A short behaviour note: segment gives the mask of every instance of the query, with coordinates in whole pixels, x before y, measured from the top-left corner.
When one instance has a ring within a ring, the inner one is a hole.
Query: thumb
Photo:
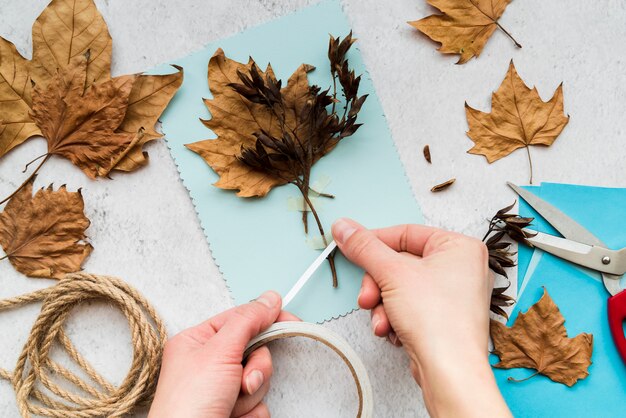
[[[332,227],[332,234],[342,253],[345,257],[368,272],[374,279],[378,283],[381,277],[388,273],[390,268],[395,265],[399,260],[399,254],[388,246],[377,237],[375,233],[367,229],[353,220],[342,218],[334,223]]]
[[[235,307],[213,339],[215,343],[235,350],[242,355],[246,344],[254,337],[274,323],[278,317],[281,311],[281,299],[280,295],[272,291],[268,291],[255,300],[246,304]]]

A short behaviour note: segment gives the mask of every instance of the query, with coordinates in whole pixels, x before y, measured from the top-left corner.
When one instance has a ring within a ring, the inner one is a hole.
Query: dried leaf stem
[[[529,164],[530,176],[529,183],[532,184],[533,184],[533,165],[531,156],[530,151],[530,147],[526,146],[528,147],[526,147]]]
[[[37,157],[36,157],[26,164],[22,172],[23,173],[25,173],[28,169],[29,166],[36,161],[48,155],[48,153],[43,153],[45,154],[42,154]]]
[[[36,175],[40,169],[50,157],[52,155],[47,153],[43,155],[45,156],[38,166],[34,170],[22,184],[12,193],[7,197],[0,202],[1,205],[6,202],[14,196],[26,186]],[[42,157],[40,156],[35,159],[26,165],[27,166],[38,159]]]
[[[313,215],[325,246],[328,246],[328,242],[326,238],[324,229],[320,219],[307,193],[307,189],[301,188],[300,190],[303,196],[304,200],[310,209]],[[333,287],[337,287],[338,285],[336,269],[334,261],[334,253],[331,253],[327,258],[329,265],[331,269],[332,277]],[[307,213],[306,209],[303,213]]]
[[[505,29],[502,27],[498,21],[494,20],[494,22],[500,30],[502,30],[513,42],[516,47],[521,48],[522,48],[522,45],[518,43],[514,37]]]
[[[540,374],[540,373],[541,372],[537,371],[532,374],[522,379],[517,379],[511,376],[508,377],[507,380],[510,381],[514,382],[519,383],[526,381]]]

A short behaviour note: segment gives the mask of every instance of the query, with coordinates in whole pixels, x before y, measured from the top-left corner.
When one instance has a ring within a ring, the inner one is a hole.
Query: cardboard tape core
[[[299,336],[309,338],[322,343],[338,354],[347,365],[354,379],[357,389],[359,400],[359,406],[357,418],[373,418],[373,398],[371,384],[365,367],[358,355],[344,339],[335,333],[322,326],[310,323],[302,322],[289,321],[276,323],[250,341],[246,347],[244,354],[244,361],[254,350],[275,340]]]

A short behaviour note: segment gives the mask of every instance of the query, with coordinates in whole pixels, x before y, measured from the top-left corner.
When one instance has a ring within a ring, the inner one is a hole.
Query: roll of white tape
[[[343,360],[351,371],[356,384],[359,401],[359,409],[357,414],[357,418],[373,418],[373,398],[371,386],[367,372],[361,360],[353,349],[345,340],[335,333],[322,326],[310,323],[302,322],[280,322],[274,324],[250,341],[247,346],[244,355],[244,359],[248,357],[254,350],[274,340],[298,336],[312,339],[321,342],[337,353]]]

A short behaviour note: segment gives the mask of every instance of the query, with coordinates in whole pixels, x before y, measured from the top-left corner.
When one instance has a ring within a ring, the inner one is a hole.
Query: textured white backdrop
[[[480,58],[458,67],[455,58],[436,53],[436,45],[404,23],[433,13],[423,0],[343,0],[344,5],[387,116],[400,155],[428,223],[478,236],[485,231],[485,218],[515,198],[503,184],[507,179],[523,184],[528,178],[526,155],[522,150],[490,167],[482,157],[465,154],[470,147],[463,105],[464,101],[482,110],[489,110],[491,92],[499,86],[512,57],[523,80],[536,85],[544,99],[548,99],[560,82],[564,82],[565,108],[572,120],[551,149],[533,149],[536,180],[624,187],[626,112],[624,62],[626,31],[626,3],[620,1],[514,0],[500,21],[524,47],[518,51],[504,34],[496,30]],[[67,161],[56,158],[48,162],[37,179],[36,186],[66,183],[71,191],[82,186],[87,215],[93,223],[87,232],[95,249],[85,266],[87,271],[119,276],[140,290],[159,309],[171,335],[233,305],[218,272],[188,196],[163,141],[149,145],[150,165],[134,174],[114,174],[112,180],[91,181]],[[205,44],[317,2],[313,0],[186,0],[96,0],[113,36],[113,75],[143,71],[201,48]],[[276,372],[268,402],[275,417],[311,416],[336,417],[353,416],[356,407],[355,392],[350,375],[337,358],[316,344],[294,341],[273,345]],[[348,339],[367,365],[374,388],[377,417],[427,416],[419,390],[411,380],[404,352],[371,335],[368,312],[358,312],[325,325]],[[129,331],[120,313],[98,303],[76,313],[68,332],[95,367],[116,382],[123,378],[130,363]],[[14,42],[23,55],[30,57],[31,24],[48,2],[43,0],[0,0],[0,35]],[[12,368],[39,308],[32,306],[0,315],[0,367]],[[0,161],[0,197],[9,194],[21,181],[23,164],[46,150],[44,140],[34,139],[14,150]],[[5,261],[0,263],[0,298],[16,295],[53,283],[23,277]],[[0,416],[18,416],[11,387],[6,382],[0,384]],[[456,176],[458,182],[444,194],[430,194],[430,186]],[[426,164],[420,152],[425,144],[431,144],[433,166]]]

